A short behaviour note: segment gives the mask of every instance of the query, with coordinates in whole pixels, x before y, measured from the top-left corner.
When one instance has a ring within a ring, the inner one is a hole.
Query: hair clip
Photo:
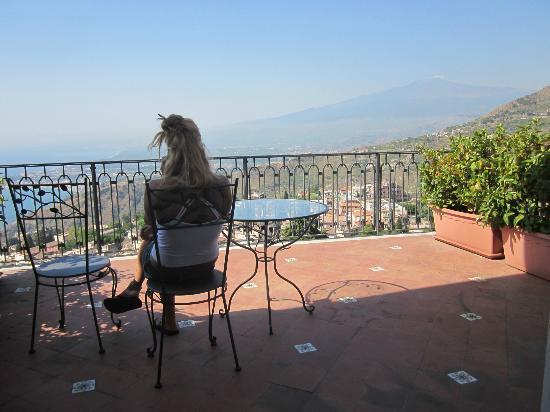
[[[158,120],[165,120],[166,118],[166,117],[160,114],[157,115],[159,116]]]

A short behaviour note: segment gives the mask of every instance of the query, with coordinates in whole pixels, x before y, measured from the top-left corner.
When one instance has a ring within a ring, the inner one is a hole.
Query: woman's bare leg
[[[148,245],[152,241],[148,240],[143,240],[140,245],[138,252],[136,264],[135,269],[134,280],[141,285],[143,283],[144,279],[144,275],[142,258],[143,252]]]
[[[151,240],[145,239],[141,243],[138,251],[138,255],[136,261],[134,277],[133,281],[127,286],[125,290],[118,295],[117,298],[109,298],[104,301],[104,303],[109,310],[110,301],[115,301],[118,297],[129,298],[139,298],[140,291],[145,278],[144,274],[142,256],[145,248],[149,246]],[[166,330],[177,331],[178,329],[176,322],[175,312],[174,297],[173,295],[167,295],[165,301],[165,326]]]
[[[175,315],[174,295],[166,295],[165,304],[165,328],[168,330],[177,330],[177,327]],[[142,258],[143,253],[144,249],[148,246],[151,240],[143,240],[139,248],[137,260],[134,277],[134,281],[141,286],[145,278],[144,274]]]
[[[174,295],[166,295],[164,311],[165,311],[165,330],[178,330],[178,327],[176,323],[175,311],[175,307],[174,302],[175,302]]]
[[[136,261],[134,279],[118,296],[132,296],[139,297],[140,290],[143,282],[145,278],[144,274],[142,258],[143,253],[145,249],[151,241],[146,239],[141,242],[139,249]]]

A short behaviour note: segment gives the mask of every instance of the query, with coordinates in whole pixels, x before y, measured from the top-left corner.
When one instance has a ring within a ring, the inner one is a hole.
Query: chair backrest
[[[158,189],[150,188],[150,182],[146,182],[146,194],[153,224],[156,263],[162,268],[158,239],[159,231],[183,231],[208,226],[225,226],[226,247],[223,272],[225,278],[226,274],[229,252],[229,248],[233,234],[233,219],[239,179],[235,179],[234,183],[226,183],[200,187],[174,187]]]
[[[24,240],[25,248],[34,270],[37,260],[43,260],[70,252],[86,253],[86,260],[88,264],[88,191],[89,183],[87,178],[78,183],[14,183],[11,179],[7,179],[8,186],[16,214],[18,229]]]

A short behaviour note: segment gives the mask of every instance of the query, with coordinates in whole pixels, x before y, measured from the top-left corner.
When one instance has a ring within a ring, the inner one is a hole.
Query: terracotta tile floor
[[[242,371],[235,372],[225,321],[216,316],[214,326],[218,347],[209,347],[205,304],[180,309],[178,320],[194,319],[198,324],[181,330],[180,336],[166,338],[162,390],[153,388],[157,361],[146,356],[145,349],[152,341],[144,308],[122,316],[123,328],[118,331],[110,325],[106,309],[98,309],[106,354],[99,355],[85,288],[74,288],[67,294],[67,328],[62,332],[56,329],[58,316],[57,299],[54,289],[40,292],[38,321],[42,326],[34,356],[27,353],[30,328],[33,291],[15,294],[14,289],[34,285],[30,271],[9,272],[0,278],[1,367],[0,406],[3,410],[109,411],[150,410],[269,410],[291,411],[464,410],[539,410],[550,299],[550,282],[516,271],[501,261],[491,261],[433,240],[430,235],[298,244],[281,254],[280,269],[300,286],[317,308],[312,316],[303,311],[294,288],[274,277],[271,284],[274,336],[268,334],[264,276],[254,278],[258,288],[241,289],[234,299],[231,314]],[[249,251],[231,250],[229,290],[247,277],[254,267]],[[131,277],[133,260],[114,260],[113,265],[120,274],[122,288]],[[475,377],[477,382],[461,385],[448,378],[447,373],[463,370]],[[71,394],[73,382],[96,379],[95,391]],[[318,351],[298,355],[294,345],[310,342]],[[109,295],[110,283],[106,281],[94,287],[97,298]],[[471,322],[459,316],[470,311],[483,317]],[[343,303],[337,298],[352,296],[357,302]],[[486,279],[481,284],[467,279],[478,275]],[[378,266],[385,270],[373,272],[369,268]],[[389,249],[398,244],[401,250]]]

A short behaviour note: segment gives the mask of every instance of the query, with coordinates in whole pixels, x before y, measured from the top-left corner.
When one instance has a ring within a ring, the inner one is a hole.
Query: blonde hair
[[[184,118],[179,115],[172,114],[167,117],[159,115],[162,120],[161,126],[162,130],[155,135],[153,141],[149,144],[149,148],[158,147],[160,157],[160,150],[163,143],[167,146],[167,155],[161,160],[161,171],[163,175],[173,177],[180,181],[184,186],[195,187],[205,186],[212,184],[216,181],[216,176],[212,171],[207,157],[206,150],[202,141],[200,132],[194,121],[188,118]]]

